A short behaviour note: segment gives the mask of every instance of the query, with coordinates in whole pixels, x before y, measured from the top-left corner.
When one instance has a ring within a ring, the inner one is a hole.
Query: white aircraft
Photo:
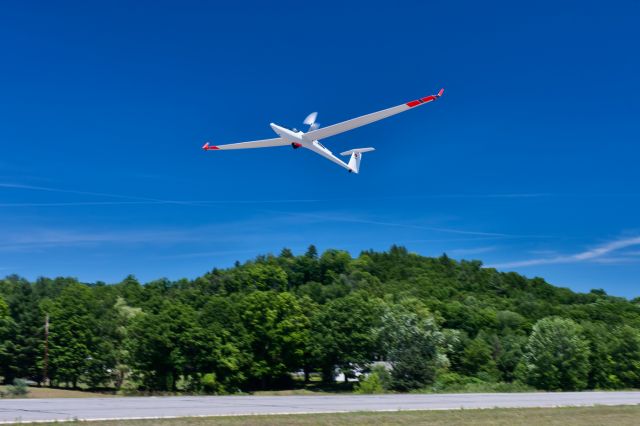
[[[341,160],[318,141],[383,119],[433,101],[442,96],[445,89],[441,89],[436,95],[432,95],[397,106],[362,116],[320,129],[316,122],[317,112],[310,113],[304,121],[304,125],[310,125],[307,133],[300,131],[286,129],[271,122],[270,126],[279,137],[270,139],[214,146],[207,142],[202,148],[206,150],[226,150],[273,147],[290,145],[295,149],[302,147],[306,148],[322,156],[346,169],[351,173],[358,173],[363,152],[375,151],[372,147],[352,149],[341,153],[342,156],[351,156],[348,164]]]

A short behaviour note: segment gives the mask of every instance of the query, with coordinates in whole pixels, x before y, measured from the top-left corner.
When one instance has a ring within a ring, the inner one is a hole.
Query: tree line
[[[324,383],[332,383],[339,372],[347,378],[374,370],[361,384],[374,383],[388,390],[441,389],[471,384],[521,385],[546,390],[640,388],[640,301],[610,296],[600,289],[583,294],[550,285],[541,278],[528,278],[483,267],[480,261],[455,261],[445,255],[435,258],[423,257],[396,246],[385,252],[365,251],[353,259],[346,251],[328,250],[321,254],[311,245],[306,253],[297,256],[285,248],[278,256],[266,255],[227,269],[215,269],[193,280],[156,280],[143,285],[130,275],[117,284],[82,283],[72,278],[40,278],[32,282],[14,275],[0,281],[0,375],[5,384],[21,378],[57,386],[223,394],[260,389],[287,388],[320,376]],[[45,342],[45,317],[49,324]]]

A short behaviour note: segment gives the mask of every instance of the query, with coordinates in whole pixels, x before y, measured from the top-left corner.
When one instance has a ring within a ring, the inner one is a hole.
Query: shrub
[[[204,393],[209,394],[216,394],[223,393],[223,388],[217,380],[215,373],[208,373],[203,376],[201,382]]]
[[[370,373],[366,377],[362,376],[359,383],[355,387],[354,392],[360,394],[368,394],[383,393],[392,388],[392,377],[390,373],[384,365],[374,365],[372,368]]]
[[[431,387],[421,391],[441,393],[445,392],[462,393],[495,392],[505,393],[510,392],[529,392],[536,389],[518,381],[510,383],[506,382],[485,381],[479,378],[461,375],[454,372],[446,372],[439,375],[437,380]]]
[[[354,393],[361,394],[377,394],[384,393],[385,390],[382,384],[382,380],[378,372],[373,372],[359,382],[354,389]]]
[[[12,385],[8,386],[7,393],[11,396],[26,396],[29,392],[26,380],[17,378],[14,380]]]

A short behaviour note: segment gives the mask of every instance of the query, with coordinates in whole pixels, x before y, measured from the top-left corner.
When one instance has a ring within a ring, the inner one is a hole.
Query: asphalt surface
[[[71,398],[43,399],[10,399],[0,400],[0,423],[23,422],[54,420],[128,419],[172,417],[303,413],[320,413],[366,411],[425,410],[531,407],[607,405],[631,405],[640,404],[640,392],[578,392],[572,393],[447,394],[354,395],[302,396],[231,396],[187,397],[136,397],[75,399]]]

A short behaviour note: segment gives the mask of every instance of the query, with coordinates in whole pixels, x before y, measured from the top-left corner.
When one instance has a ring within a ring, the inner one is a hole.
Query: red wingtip
[[[441,88],[437,95],[437,97],[441,97],[442,96],[444,92],[444,88]]]
[[[208,141],[205,145],[203,145],[202,149],[207,150],[218,150],[221,149],[217,146],[210,145]]]

